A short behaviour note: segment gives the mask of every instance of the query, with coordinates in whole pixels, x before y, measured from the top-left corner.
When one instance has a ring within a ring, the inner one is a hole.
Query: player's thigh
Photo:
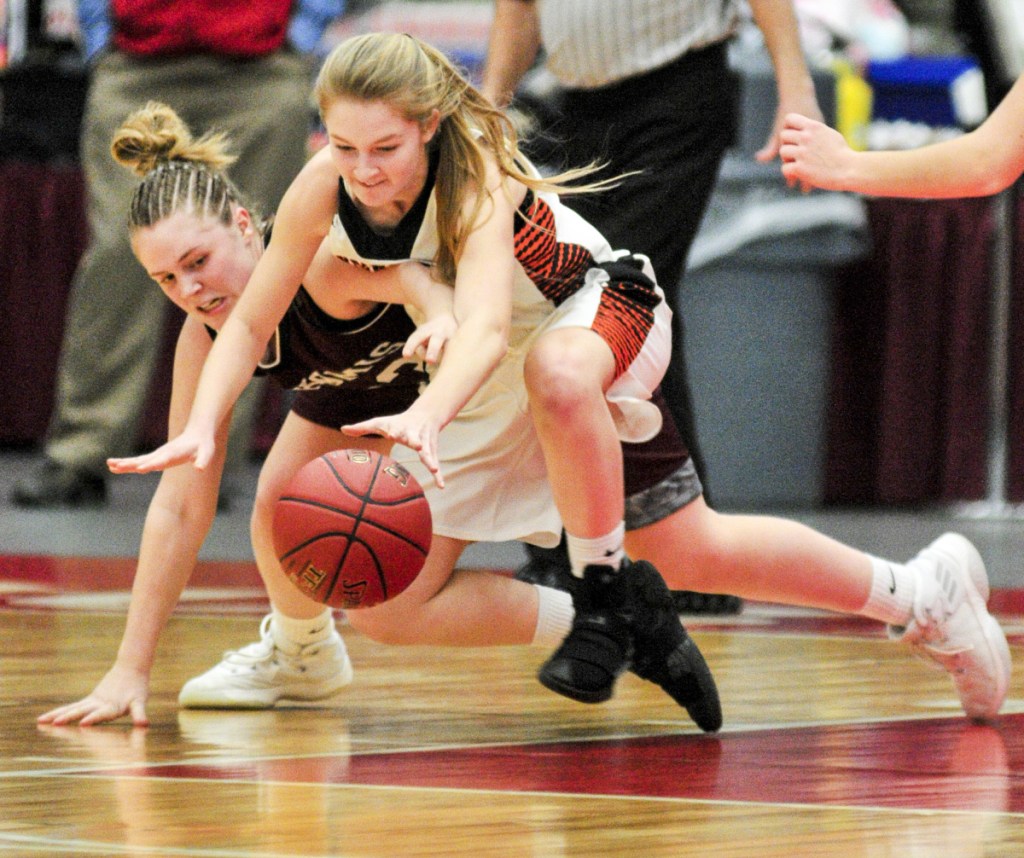
[[[699,589],[705,585],[705,577],[712,571],[703,567],[715,557],[720,534],[716,524],[717,516],[699,496],[658,520],[639,528],[627,531],[624,546],[631,559],[649,561],[656,566],[672,589]]]

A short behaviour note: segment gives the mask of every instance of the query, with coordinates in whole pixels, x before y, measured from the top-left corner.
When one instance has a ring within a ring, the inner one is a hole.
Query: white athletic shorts
[[[508,353],[483,386],[439,436],[439,454],[446,487],[439,490],[413,450],[397,445],[391,454],[414,474],[423,486],[431,508],[435,533],[468,541],[495,541],[518,540],[550,548],[559,542],[563,525],[551,492],[542,451],[528,409],[522,366],[531,346],[543,333],[563,327],[590,327],[597,312],[601,291],[609,278],[599,267],[589,271],[585,286],[555,309],[549,304],[539,325],[535,307],[516,315]],[[654,312],[654,324],[639,354],[622,375],[613,382],[606,397],[622,441],[642,441],[655,436],[661,428],[661,412],[648,400],[665,373],[671,353],[671,312],[659,288],[661,299]],[[645,259],[644,273],[654,280],[649,262]]]

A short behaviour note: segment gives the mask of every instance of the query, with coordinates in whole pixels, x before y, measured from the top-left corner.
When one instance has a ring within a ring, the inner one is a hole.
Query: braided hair
[[[142,178],[133,195],[129,211],[129,227],[131,231],[153,225],[182,209],[200,216],[210,216],[225,224],[231,224],[234,208],[244,204],[240,192],[228,177],[225,170],[237,159],[228,153],[227,137],[221,133],[209,133],[195,139],[188,127],[172,108],[162,103],[151,101],[128,117],[116,132],[111,144],[111,153],[115,160]]]

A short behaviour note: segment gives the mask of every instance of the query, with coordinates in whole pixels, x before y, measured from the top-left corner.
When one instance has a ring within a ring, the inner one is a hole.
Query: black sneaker
[[[640,561],[624,565],[621,572],[632,588],[634,654],[632,668],[635,674],[660,686],[674,700],[687,711],[695,723],[705,732],[716,732],[722,727],[723,717],[716,683],[703,656],[680,622],[671,593],[658,571],[649,562]]]
[[[628,608],[631,598],[630,586],[625,576],[608,566],[593,565],[585,567],[583,578],[572,592],[575,615],[571,630],[557,650],[540,669],[539,680],[548,689],[579,702],[600,703],[611,698],[616,678],[629,668],[633,649]]]
[[[573,593],[580,580],[572,575],[571,568],[566,548],[565,536],[563,531],[562,541],[557,547],[549,549],[527,544],[526,549],[529,560],[515,571],[514,576],[516,580]]]
[[[101,475],[69,468],[47,457],[27,476],[16,483],[11,495],[12,502],[18,506],[39,508],[61,506],[101,506],[107,502],[107,490],[105,478]]]

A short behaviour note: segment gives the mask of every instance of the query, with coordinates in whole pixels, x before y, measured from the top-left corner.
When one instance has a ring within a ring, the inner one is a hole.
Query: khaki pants
[[[81,158],[86,180],[90,241],[77,270],[71,292],[58,372],[56,401],[46,444],[47,456],[67,466],[103,474],[107,456],[132,453],[158,353],[168,301],[135,260],[128,243],[127,214],[137,177],[114,161],[108,149],[114,132],[131,111],[154,99],[169,104],[187,122],[195,136],[212,129],[226,131],[238,160],[229,173],[248,201],[265,214],[271,213],[303,163],[313,110],[310,98],[313,69],[309,58],[284,49],[263,59],[235,60],[210,56],[140,59],[112,51],[100,57],[93,71],[82,129]],[[259,396],[253,383],[237,404],[229,452],[229,468],[246,454]]]

